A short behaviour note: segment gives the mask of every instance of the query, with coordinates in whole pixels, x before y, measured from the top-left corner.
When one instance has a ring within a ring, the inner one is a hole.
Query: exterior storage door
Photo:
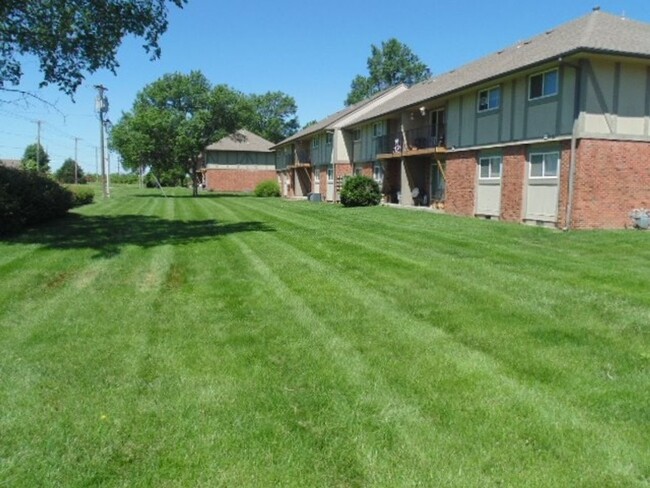
[[[327,172],[327,190],[326,199],[331,202],[334,198],[334,171],[333,167],[328,167]]]
[[[501,156],[491,156],[489,157],[479,157],[476,209],[475,214],[483,216],[500,217],[501,193],[502,160]]]
[[[560,153],[556,151],[552,152],[548,152],[530,153],[528,167],[529,165],[528,178],[526,192],[526,207],[525,220],[554,223],[557,222],[559,189],[559,181]]]

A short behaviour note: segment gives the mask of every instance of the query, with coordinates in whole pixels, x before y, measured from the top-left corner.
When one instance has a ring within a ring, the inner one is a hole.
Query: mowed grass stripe
[[[362,330],[356,340],[364,341],[364,337],[386,337],[389,344],[399,350],[399,344],[419,340],[426,343],[427,334],[431,329],[431,325],[417,320],[413,321],[407,310],[395,309],[387,295],[374,294],[371,288],[365,288],[345,274],[344,270],[338,269],[336,273],[330,273],[311,255],[305,257],[301,255],[301,251],[285,242],[278,248],[284,249],[293,259],[298,261],[296,268],[307,276],[312,276],[315,282],[319,282],[321,290],[328,274],[337,277],[337,284],[341,289],[341,295],[350,298],[347,303],[337,296],[337,306],[347,306],[352,310],[365,303],[372,302],[363,312],[364,315],[372,314],[373,310],[377,312],[377,317],[371,316],[369,322],[374,323],[381,318],[386,319],[389,325],[383,330]],[[454,358],[469,358],[467,365],[486,364],[486,370],[481,372],[481,383],[489,383],[491,378],[497,377],[498,382],[489,389],[495,392],[507,391],[504,397],[519,397],[523,408],[535,412],[539,409],[541,413],[551,410],[557,418],[555,423],[562,425],[558,427],[563,434],[575,429],[576,424],[582,425],[581,434],[590,433],[597,426],[581,412],[571,408],[560,399],[542,389],[531,394],[531,386],[522,384],[512,379],[508,370],[493,362],[493,358],[483,358],[481,352],[465,350],[464,345],[451,341],[451,346],[442,344],[442,351],[450,349],[446,359],[455,371],[459,372],[463,370],[462,364],[455,364]],[[601,448],[605,446],[611,450],[613,433],[606,428],[582,447],[586,454],[583,461],[587,466],[593,459],[593,453],[588,453],[590,446],[597,445]],[[374,366],[378,366],[390,356],[390,350],[387,349]],[[423,351],[419,351],[408,358],[412,361],[420,353],[431,353],[431,349]],[[283,270],[287,276],[297,272],[292,268]],[[261,251],[262,256],[274,256],[273,251]],[[398,326],[403,337],[391,333]],[[438,346],[445,342],[434,339],[434,343]],[[540,415],[543,422],[548,420],[545,415]],[[321,310],[318,315],[326,315],[326,310]],[[357,330],[351,327],[342,331]],[[436,332],[434,337],[439,339],[440,334]],[[619,441],[626,448],[625,441]],[[611,470],[618,471],[618,465]],[[436,353],[440,354],[441,350],[435,349]],[[564,436],[554,432],[560,438]]]
[[[90,307],[80,309],[80,319],[44,298],[41,305],[77,328],[68,330],[49,323],[50,315],[39,314],[32,328],[52,331],[29,345],[0,317],[0,341],[8,353],[0,383],[3,406],[10,392],[20,392],[0,416],[0,430],[11,433],[0,444],[0,477],[16,487],[43,483],[64,485],[347,486],[643,486],[649,477],[645,398],[648,382],[644,370],[643,306],[636,306],[630,319],[619,300],[595,310],[564,291],[581,289],[579,272],[568,283],[561,272],[535,280],[535,269],[546,271],[547,261],[536,260],[533,250],[544,251],[561,235],[535,229],[484,226],[410,214],[404,218],[386,209],[345,210],[333,207],[235,197],[163,198],[150,192],[126,193],[109,202],[112,213],[98,210],[104,203],[79,210],[93,225],[116,230],[113,241],[77,238],[76,249],[38,245],[44,261],[81,250],[80,269],[56,291],[69,306],[76,288]],[[562,253],[575,256],[574,265],[588,283],[600,275],[606,285],[585,293],[595,299],[610,300],[628,285],[621,277],[631,260],[613,257],[620,270],[601,269],[587,257],[609,258],[599,245],[620,240],[630,247],[640,234],[595,234],[592,242],[568,238]],[[409,230],[434,224],[453,241],[470,243],[450,253],[445,246],[417,246],[409,253],[410,233],[396,231],[402,219]],[[487,240],[503,253],[494,258],[480,256],[482,228]],[[513,284],[507,279],[521,264],[527,272]],[[527,289],[541,283],[545,293],[530,306],[535,294]],[[508,262],[507,240],[520,240]],[[59,354],[72,356],[56,366],[49,363]],[[14,380],[24,370],[34,383]],[[603,338],[611,338],[609,365]]]

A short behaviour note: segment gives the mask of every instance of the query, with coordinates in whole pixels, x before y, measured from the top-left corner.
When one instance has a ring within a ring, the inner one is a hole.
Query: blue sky
[[[297,103],[300,123],[322,118],[342,108],[352,80],[357,74],[365,74],[370,46],[394,37],[405,43],[430,67],[433,74],[442,73],[502,48],[589,13],[598,0],[547,0],[540,2],[517,0],[497,0],[493,2],[424,0],[398,1],[375,0],[371,2],[332,0],[325,2],[287,0],[238,2],[214,0],[190,0],[183,10],[170,7],[169,28],[162,40],[162,58],[150,62],[138,39],[126,39],[119,51],[117,77],[107,71],[89,75],[75,96],[74,102],[53,87],[38,90],[39,75],[37,62],[28,59],[23,65],[25,75],[19,88],[32,91],[55,106],[57,110],[36,101],[25,102],[7,93],[0,93],[0,159],[20,159],[26,146],[37,141],[37,120],[41,120],[41,142],[51,156],[53,171],[67,158],[74,157],[74,137],[78,138],[78,160],[84,171],[95,172],[95,150],[99,143],[99,124],[94,110],[95,84],[105,84],[110,104],[109,119],[117,121],[123,111],[129,110],[138,91],[167,72],[201,70],[213,84],[227,84],[245,94],[279,90],[293,96]],[[650,23],[650,2],[646,0],[602,0],[599,4],[603,11]]]

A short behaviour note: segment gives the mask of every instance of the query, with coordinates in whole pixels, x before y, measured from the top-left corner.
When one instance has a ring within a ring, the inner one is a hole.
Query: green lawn
[[[0,487],[84,486],[320,486],[597,487],[650,486],[650,233],[637,231],[561,233],[539,228],[385,208],[347,209],[332,205],[209,194],[193,200],[180,191],[166,199],[158,192],[119,189],[113,199],[84,207],[69,218],[0,242]]]

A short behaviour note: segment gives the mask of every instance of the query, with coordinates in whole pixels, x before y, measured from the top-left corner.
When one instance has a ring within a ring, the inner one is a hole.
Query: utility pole
[[[40,120],[36,120],[37,126],[37,138],[36,159],[36,172],[40,172],[40,159],[41,137],[41,127],[42,121]]]
[[[75,164],[74,169],[74,181],[76,185],[78,182],[78,161],[77,157],[78,151],[78,141],[81,140],[77,137],[74,137],[75,145],[75,155],[74,160]]]
[[[98,148],[99,147],[95,146],[95,158],[96,168],[95,177],[96,183],[100,184],[99,171],[99,163],[98,152]]]
[[[110,191],[107,177],[105,155],[104,130],[104,116],[108,111],[108,101],[104,94],[108,89],[102,85],[96,85],[95,87],[98,91],[98,95],[96,101],[96,109],[99,114],[100,128],[100,149],[102,169],[102,180],[103,194],[104,198],[110,198]]]

